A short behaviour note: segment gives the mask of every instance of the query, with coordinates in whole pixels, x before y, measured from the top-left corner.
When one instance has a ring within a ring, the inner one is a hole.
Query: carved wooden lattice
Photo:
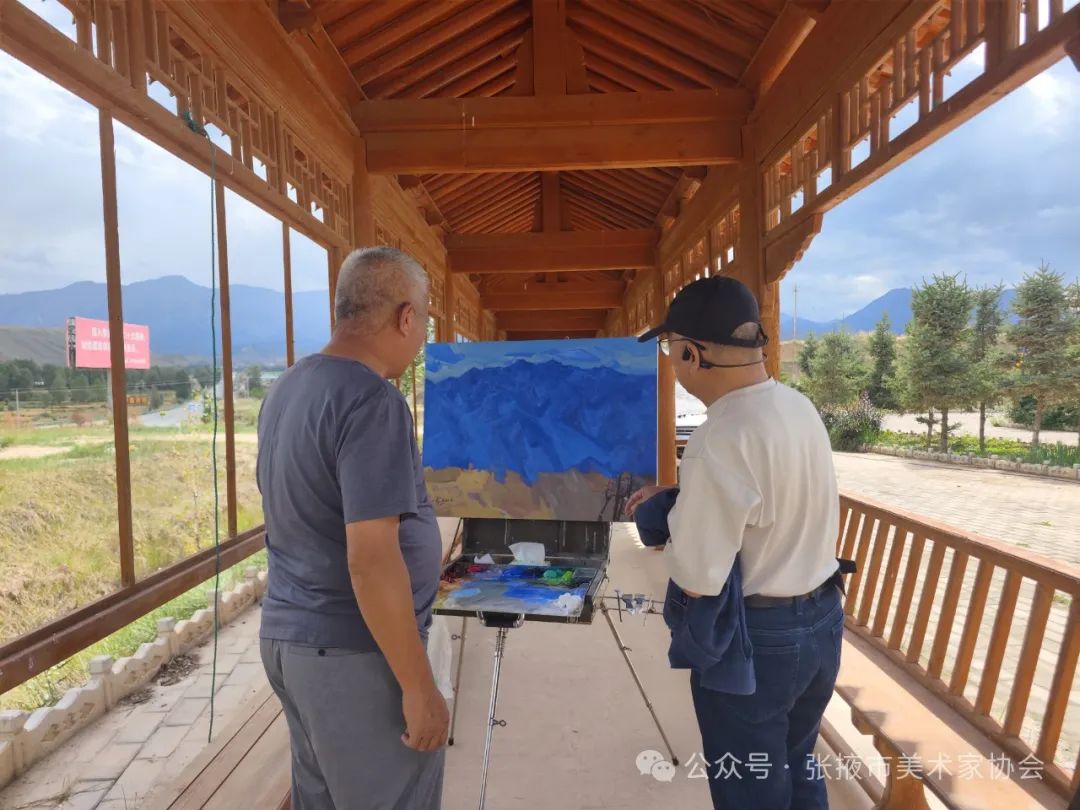
[[[230,156],[267,185],[330,227],[346,244],[351,238],[351,205],[349,184],[320,155],[275,109],[225,63],[198,33],[172,13],[166,4],[150,0],[71,0],[65,3],[74,15],[78,42],[147,95],[147,79],[159,83],[175,98],[176,112],[200,126],[217,128],[228,140]]]
[[[739,233],[740,211],[737,203],[723,215],[712,227],[710,231],[710,236],[712,243],[712,266],[709,270],[709,275],[720,275],[729,274],[733,271],[737,256],[737,248]]]
[[[844,178],[863,162],[874,167],[895,156],[894,142],[903,134],[906,146],[940,123],[946,98],[945,78],[956,65],[981,47],[984,51],[981,75],[970,82],[976,84],[999,67],[1017,70],[1021,61],[1049,48],[1059,31],[1068,31],[1068,15],[1076,16],[1076,10],[1065,11],[1061,0],[1044,3],[1032,0],[941,0],[920,16],[910,28],[888,46],[865,71],[839,86],[811,123],[766,170],[764,178],[765,229],[774,229],[828,188],[850,185]],[[902,132],[894,132],[893,119],[909,105],[914,122]]]

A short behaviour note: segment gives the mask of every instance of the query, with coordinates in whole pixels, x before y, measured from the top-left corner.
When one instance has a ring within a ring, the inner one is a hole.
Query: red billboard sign
[[[108,322],[76,317],[68,319],[68,366],[74,368],[111,369],[110,341],[110,327]],[[124,323],[124,345],[125,367],[129,369],[150,369],[150,358],[149,326]]]

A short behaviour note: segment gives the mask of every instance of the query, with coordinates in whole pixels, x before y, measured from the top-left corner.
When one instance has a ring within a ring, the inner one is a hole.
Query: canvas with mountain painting
[[[627,497],[640,486],[655,482],[657,411],[656,352],[654,344],[639,344],[632,338],[479,343],[429,344],[427,348],[423,454],[426,481],[438,514],[446,516],[598,521],[620,520]]]

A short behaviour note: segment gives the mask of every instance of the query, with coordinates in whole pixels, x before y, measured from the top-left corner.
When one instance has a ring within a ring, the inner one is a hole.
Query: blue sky
[[[825,321],[850,314],[890,289],[910,286],[935,273],[961,273],[973,284],[1017,283],[1043,260],[1071,279],[1080,272],[1080,74],[1066,58],[825,215],[822,229],[801,261],[781,283],[781,308],[790,315],[795,284],[798,288],[798,316]],[[962,69],[954,79],[964,80]]]
[[[821,234],[782,284],[782,309],[790,314],[794,285],[798,285],[798,315],[819,321],[845,316],[892,288],[912,286],[933,273],[963,273],[972,284],[1016,283],[1043,259],[1072,279],[1080,272],[1080,74],[1065,59],[826,215]],[[0,51],[0,109],[19,113],[0,117],[0,188],[19,192],[0,194],[0,293],[53,288],[84,280],[105,281],[96,110]],[[206,285],[209,272],[209,181],[205,176],[119,124],[116,128],[122,265],[125,283],[174,273]],[[282,289],[280,226],[270,217],[229,192],[228,204],[230,272],[233,282]],[[327,289],[326,251],[295,233],[292,244],[294,290]],[[947,83],[949,93],[979,72],[969,64],[959,66]],[[56,4],[24,3],[59,23],[71,17]]]

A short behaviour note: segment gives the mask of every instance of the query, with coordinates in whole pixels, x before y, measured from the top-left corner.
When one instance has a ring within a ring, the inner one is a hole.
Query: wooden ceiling
[[[307,5],[366,100],[608,94],[741,88],[758,69],[754,61],[787,4],[822,7],[829,0],[285,0]],[[433,221],[450,234],[509,234],[545,231],[615,231],[664,227],[671,222],[705,176],[705,167],[644,166],[631,168],[475,173],[429,173],[410,176],[408,184]],[[554,332],[579,334],[590,331],[634,270],[595,273],[542,273],[525,280],[520,275],[474,277],[484,300],[510,335],[542,334],[546,314]],[[566,312],[570,283],[583,302],[580,312]],[[537,311],[519,310],[526,291],[536,296]],[[497,308],[514,304],[511,312]]]

